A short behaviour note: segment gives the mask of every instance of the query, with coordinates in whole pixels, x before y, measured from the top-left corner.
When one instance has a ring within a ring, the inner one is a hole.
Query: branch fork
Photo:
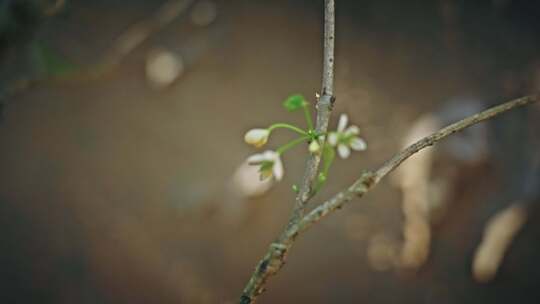
[[[306,214],[307,205],[315,193],[314,184],[318,173],[321,160],[320,154],[312,153],[308,157],[305,170],[300,189],[296,197],[293,211],[285,228],[278,238],[269,247],[264,257],[260,260],[243,291],[239,301],[240,304],[252,304],[265,289],[265,284],[270,277],[278,273],[285,263],[287,255],[299,235],[328,215],[341,208],[355,197],[361,197],[372,189],[388,174],[410,157],[425,148],[433,145],[451,135],[475,124],[492,118],[514,108],[527,105],[536,102],[540,99],[539,94],[535,94],[516,99],[491,108],[452,124],[418,141],[392,157],[376,170],[372,171],[366,171],[350,186],[319,205]],[[325,0],[325,11],[323,67],[321,96],[317,100],[317,115],[315,131],[319,134],[326,134],[330,117],[335,99],[334,94],[334,51],[335,29],[335,5],[334,0]]]

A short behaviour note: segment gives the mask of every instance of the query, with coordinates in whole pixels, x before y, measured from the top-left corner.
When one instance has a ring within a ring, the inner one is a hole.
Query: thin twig
[[[299,225],[299,232],[308,228],[333,211],[342,208],[344,204],[351,200],[355,196],[361,197],[381,181],[381,179],[398,167],[404,161],[416,153],[425,148],[433,145],[445,138],[453,134],[478,123],[492,118],[514,108],[537,102],[540,100],[540,95],[536,94],[519,98],[488,109],[447,126],[432,134],[416,142],[394,156],[384,163],[380,168],[373,172],[366,172],[346,190],[337,194],[329,200],[320,205],[303,218]]]
[[[378,169],[374,171],[367,171],[347,189],[338,193],[328,200],[315,208],[295,224],[287,226],[278,241],[272,243],[264,257],[259,263],[248,284],[240,300],[241,304],[253,303],[258,295],[263,292],[268,277],[277,273],[285,263],[286,255],[292,247],[298,235],[317,223],[328,215],[341,208],[356,196],[361,197],[368,192],[384,178],[404,161],[416,153],[427,147],[431,146],[451,135],[475,124],[492,118],[514,108],[540,101],[540,93],[513,100],[491,108],[452,124],[420,140],[393,156]]]
[[[317,102],[317,114],[315,131],[319,134],[324,134],[327,130],[333,105],[335,98],[333,94],[334,82],[334,58],[335,24],[335,5],[334,0],[325,0],[324,23],[323,54],[323,67],[321,91],[321,95]],[[309,156],[307,160],[305,172],[301,184],[300,190],[296,198],[293,212],[289,221],[289,225],[295,224],[303,217],[306,205],[313,195],[314,191],[313,186],[316,179],[321,159],[320,154],[314,153]]]

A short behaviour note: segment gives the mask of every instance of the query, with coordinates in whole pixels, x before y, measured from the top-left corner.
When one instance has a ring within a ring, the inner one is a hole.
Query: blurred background
[[[301,93],[313,102],[320,87],[322,12],[323,1],[201,0],[0,0],[0,303],[234,303],[260,257],[285,224],[293,203],[292,184],[301,181],[307,149],[298,148],[284,156],[285,179],[270,189],[262,189],[253,171],[241,164],[254,151],[241,140],[248,129],[286,120],[303,126],[303,115],[284,111],[280,104],[290,94]],[[540,106],[534,105],[504,115],[461,134],[413,158],[367,196],[321,222],[297,241],[281,274],[271,280],[259,303],[540,303],[540,249]],[[540,2],[521,0],[437,0],[426,1],[368,0],[337,0],[336,106],[333,117],[346,112],[368,143],[368,150],[334,164],[325,188],[313,202],[318,204],[354,181],[362,170],[375,168],[406,144],[449,123],[489,106],[540,90]],[[285,130],[274,135],[269,144],[272,148],[292,138]]]

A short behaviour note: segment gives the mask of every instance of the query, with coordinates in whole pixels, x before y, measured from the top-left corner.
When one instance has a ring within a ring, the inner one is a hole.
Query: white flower
[[[244,138],[245,142],[258,148],[259,147],[263,146],[268,140],[269,134],[270,136],[270,130],[266,129],[255,128],[250,130],[245,134]]]
[[[252,165],[256,165],[260,166],[259,171],[261,180],[269,178],[273,176],[278,182],[283,178],[284,172],[283,165],[279,153],[274,151],[268,150],[262,153],[251,155],[247,160],[248,164]]]
[[[335,147],[337,146],[338,153],[342,159],[348,158],[350,154],[352,149],[356,151],[363,151],[367,149],[367,143],[362,138],[358,137],[359,132],[359,128],[353,124],[347,128],[348,118],[346,114],[341,114],[338,123],[338,127],[336,132],[330,132],[328,136],[328,142],[331,146]]]
[[[273,182],[271,179],[261,180],[258,178],[260,174],[258,168],[255,167],[248,164],[247,159],[237,168],[232,178],[232,189],[243,198],[244,197],[256,197],[262,195],[272,188]]]

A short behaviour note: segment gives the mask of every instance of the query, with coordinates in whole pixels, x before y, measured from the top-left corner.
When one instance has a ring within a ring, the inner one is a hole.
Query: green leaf
[[[300,109],[308,104],[304,97],[305,96],[303,96],[299,94],[295,94],[297,95],[292,95],[287,98],[283,103],[283,105],[285,109],[291,112]]]

